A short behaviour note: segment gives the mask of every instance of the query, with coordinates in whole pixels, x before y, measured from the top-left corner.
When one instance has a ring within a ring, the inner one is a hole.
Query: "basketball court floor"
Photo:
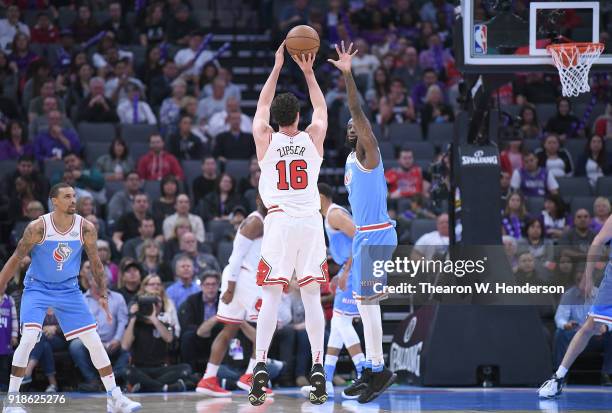
[[[135,394],[129,396],[143,404],[143,413],[150,412],[241,413],[292,413],[296,412],[321,413],[344,413],[357,412],[361,413],[408,412],[481,412],[504,411],[541,412],[552,413],[572,411],[577,412],[610,412],[612,408],[612,389],[595,386],[569,386],[559,400],[538,400],[535,388],[428,388],[405,386],[393,386],[390,391],[369,404],[361,405],[354,401],[343,400],[337,391],[335,399],[320,406],[313,406],[300,395],[298,389],[287,389],[277,390],[273,400],[269,400],[262,406],[254,407],[249,404],[245,392],[238,393],[232,398],[209,398],[195,393],[153,394]],[[28,412],[105,412],[105,399],[103,395],[85,395],[81,393],[67,393],[67,405],[26,406]]]

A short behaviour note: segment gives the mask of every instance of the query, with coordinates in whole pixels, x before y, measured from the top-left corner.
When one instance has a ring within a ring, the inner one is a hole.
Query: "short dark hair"
[[[213,278],[218,282],[220,282],[221,278],[220,274],[216,271],[212,270],[207,270],[202,273],[199,278],[202,283],[208,278]]]
[[[322,183],[318,183],[318,189],[319,193],[329,199],[333,199],[333,195],[334,193],[333,189],[329,184],[321,182]]]
[[[284,93],[276,96],[272,102],[270,111],[273,118],[280,126],[288,126],[294,124],[300,109],[300,104],[296,96],[291,93]]]
[[[72,188],[72,186],[64,182],[60,182],[60,183],[53,185],[54,186],[50,189],[49,196],[51,198],[57,198],[59,195],[59,191],[63,188]]]
[[[35,159],[33,155],[29,155],[25,154],[19,157],[17,162],[19,163],[24,162],[29,162],[34,163],[35,161]]]
[[[124,152],[120,159],[123,160],[127,159],[129,155],[129,148],[127,144],[123,138],[118,136],[117,135],[112,141],[109,147],[109,154],[111,158],[111,159],[115,159],[114,151],[114,147],[116,143],[117,143],[121,144],[124,148]]]

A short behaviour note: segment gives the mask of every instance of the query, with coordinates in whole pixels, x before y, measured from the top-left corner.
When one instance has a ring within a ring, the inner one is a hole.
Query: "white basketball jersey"
[[[323,159],[318,152],[316,147],[309,134],[300,130],[293,137],[280,132],[271,134],[270,144],[263,158],[259,163],[261,171],[259,186],[259,192],[265,206],[269,209],[273,206],[277,206],[289,215],[296,217],[304,217],[319,213],[320,207],[320,199],[317,185],[321,163]]]

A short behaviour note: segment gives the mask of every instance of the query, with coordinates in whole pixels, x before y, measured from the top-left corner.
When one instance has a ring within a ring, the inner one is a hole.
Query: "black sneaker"
[[[355,380],[352,384],[345,388],[342,392],[342,396],[347,399],[354,399],[358,398],[361,393],[367,386],[368,381],[370,376],[371,376],[372,372],[370,368],[364,368],[360,377]]]
[[[376,398],[386,390],[389,386],[395,382],[397,375],[387,368],[385,368],[380,372],[371,372],[366,388],[362,390],[358,398],[358,403],[368,403]]]
[[[311,387],[309,395],[309,401],[313,404],[317,405],[325,403],[327,401],[328,397],[326,389],[326,379],[324,369],[321,364],[314,364],[311,371],[310,377],[310,381]]]
[[[248,398],[251,405],[256,406],[262,405],[266,399],[266,388],[268,385],[269,380],[269,376],[266,367],[266,363],[260,362],[255,365],[253,372],[253,378]]]

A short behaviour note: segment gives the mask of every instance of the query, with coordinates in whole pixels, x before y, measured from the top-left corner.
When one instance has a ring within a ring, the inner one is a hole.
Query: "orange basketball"
[[[310,54],[308,53],[316,54],[319,48],[320,42],[318,34],[312,27],[305,25],[299,25],[290,30],[286,37],[286,48],[290,55]]]

